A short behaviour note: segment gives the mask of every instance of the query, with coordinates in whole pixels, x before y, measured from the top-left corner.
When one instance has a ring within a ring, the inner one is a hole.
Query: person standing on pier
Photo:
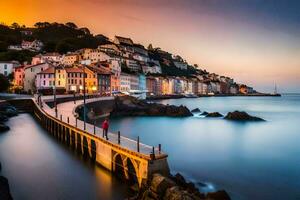
[[[108,140],[108,131],[109,125],[108,118],[105,118],[104,122],[102,124],[103,134],[103,138],[105,134],[106,140]]]

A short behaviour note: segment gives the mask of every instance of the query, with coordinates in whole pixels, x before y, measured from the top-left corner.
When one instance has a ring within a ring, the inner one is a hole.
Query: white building
[[[132,59],[125,59],[126,66],[132,71],[137,72],[141,71],[141,67],[138,62]]]
[[[32,65],[28,66],[24,68],[24,91],[31,93],[36,91],[36,78],[37,74],[44,70],[45,70],[52,66],[51,64],[45,63],[40,63],[42,64]]]
[[[121,73],[120,78],[120,91],[123,92],[129,92],[130,90],[130,82],[131,78],[129,74],[123,73]]]
[[[67,79],[67,75],[66,70],[62,67],[60,66],[56,67],[52,66],[45,70],[44,70],[37,74],[36,81],[36,87],[38,90],[49,89],[53,89],[54,85],[57,89],[65,89],[66,87]]]
[[[62,56],[60,54],[56,53],[48,53],[44,54],[40,54],[33,57],[31,63],[33,65],[37,65],[37,64],[49,62],[50,63],[60,63],[62,59]]]
[[[178,68],[183,70],[187,70],[187,63],[182,62],[174,61],[174,65]]]
[[[63,55],[61,60],[61,64],[69,66],[79,62],[79,54],[75,53],[70,53]]]
[[[155,74],[160,74],[162,73],[161,68],[161,67],[158,61],[151,61],[147,63],[146,63],[143,65],[142,66],[143,73],[148,74],[148,73]]]
[[[43,47],[43,43],[41,41],[37,40],[35,40],[31,42],[32,41],[25,41],[23,40],[21,44],[21,46],[23,50],[36,51],[41,51]]]
[[[20,65],[20,63],[16,61],[10,61],[4,62],[6,61],[1,61],[0,64],[0,74],[2,74],[6,76],[10,75],[14,70],[14,67],[16,67]]]
[[[121,51],[117,45],[115,44],[106,44],[98,46],[98,49],[101,51],[117,55],[121,55]]]

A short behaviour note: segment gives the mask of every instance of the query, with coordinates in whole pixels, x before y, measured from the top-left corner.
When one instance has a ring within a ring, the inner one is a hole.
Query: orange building
[[[91,70],[87,67],[84,68],[83,66],[74,66],[70,67],[65,67],[65,69],[67,73],[67,79],[66,90],[69,92],[78,92],[82,93],[84,88],[83,85],[83,75],[85,71],[85,81],[86,93],[96,93],[98,88],[97,87],[97,74]]]
[[[22,89],[23,89],[24,85],[24,76],[25,78],[24,71],[24,67],[26,66],[22,65],[20,66],[18,66],[14,68],[14,81],[13,83],[15,88]]]

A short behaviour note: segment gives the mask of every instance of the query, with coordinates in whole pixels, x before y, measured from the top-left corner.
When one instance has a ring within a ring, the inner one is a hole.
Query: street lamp
[[[84,117],[83,115],[84,121],[84,130],[86,130],[86,92],[85,77],[85,65],[83,65],[83,86],[84,94],[83,92],[84,104]]]
[[[54,101],[55,112],[56,118],[58,114],[57,109],[56,94],[56,66],[54,66],[54,83],[53,87]]]

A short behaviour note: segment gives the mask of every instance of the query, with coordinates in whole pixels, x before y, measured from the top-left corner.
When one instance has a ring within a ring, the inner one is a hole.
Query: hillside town
[[[15,92],[21,92],[31,94],[35,93],[52,94],[54,90],[59,94],[78,94],[83,93],[85,88],[86,93],[104,95],[117,95],[125,94],[144,98],[151,96],[183,95],[188,97],[206,95],[245,95],[257,93],[254,89],[244,84],[238,84],[232,78],[208,72],[200,68],[197,64],[191,65],[179,55],[174,55],[159,48],[153,48],[151,43],[147,48],[140,44],[136,43],[130,38],[115,36],[114,39],[110,39],[104,44],[99,45],[97,48],[85,48],[74,51],[61,54],[57,52],[50,52],[41,51],[43,48],[43,43],[37,40],[31,41],[22,41],[22,43],[17,45],[10,45],[7,49],[16,51],[27,50],[38,53],[32,58],[31,63],[26,62],[22,63],[13,60],[0,62],[0,74],[12,77],[10,91]],[[30,31],[23,34],[31,35]]]

